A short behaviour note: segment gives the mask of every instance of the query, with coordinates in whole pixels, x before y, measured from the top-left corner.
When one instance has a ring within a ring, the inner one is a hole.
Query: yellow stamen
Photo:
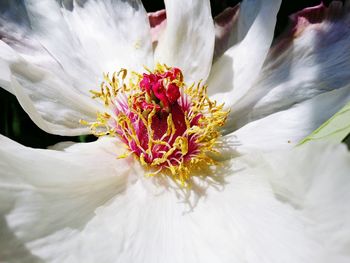
[[[144,75],[134,72],[128,72],[125,68],[119,71],[113,73],[112,77],[108,74],[103,75],[104,79],[100,87],[100,91],[91,91],[92,97],[102,100],[106,107],[118,108],[116,116],[105,113],[97,113],[97,121],[91,123],[81,120],[81,125],[90,125],[92,133],[98,136],[108,135],[121,137],[128,147],[129,151],[134,153],[142,165],[154,171],[148,176],[155,176],[163,174],[168,170],[171,177],[184,186],[190,186],[191,171],[193,167],[205,164],[210,165],[216,164],[209,154],[219,152],[215,149],[220,133],[217,128],[224,125],[228,112],[223,109],[223,105],[209,99],[207,95],[207,86],[201,84],[201,81],[188,87],[180,70],[175,79],[163,79],[164,86],[173,83],[180,88],[181,100],[186,102],[188,109],[184,110],[184,125],[187,129],[182,134],[178,134],[170,107],[166,113],[166,130],[160,139],[155,137],[155,131],[152,125],[153,121],[157,114],[156,107],[162,107],[162,102],[156,101],[155,97],[150,95],[140,88],[140,83]],[[173,68],[158,63],[153,71],[145,67],[145,70],[151,74],[163,75]],[[136,105],[147,102],[150,108],[142,109]],[[126,158],[128,154],[123,154],[118,158]],[[144,132],[140,133],[140,126],[144,127]],[[191,152],[193,145],[198,148]],[[148,138],[146,145],[143,141]]]

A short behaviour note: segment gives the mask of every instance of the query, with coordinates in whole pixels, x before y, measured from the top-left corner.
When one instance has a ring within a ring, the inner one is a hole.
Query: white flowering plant
[[[304,9],[292,15],[290,27],[274,40],[276,19],[282,0],[245,0],[236,6],[228,8],[213,18],[209,0],[166,0],[164,10],[148,14],[140,0],[89,0],[83,1],[25,0],[0,2],[0,87],[14,95],[34,123],[47,133],[63,136],[95,135],[99,139],[88,143],[61,142],[46,149],[26,147],[0,134],[0,260],[6,262],[227,262],[272,263],[349,262],[350,214],[347,203],[350,199],[350,155],[345,145],[339,143],[349,134],[350,64],[350,2],[333,1],[327,6],[322,4]]]

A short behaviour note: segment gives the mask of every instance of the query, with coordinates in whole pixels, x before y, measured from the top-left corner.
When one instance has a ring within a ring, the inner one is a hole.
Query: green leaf
[[[81,135],[77,138],[79,138],[79,142],[85,143],[86,141],[87,143],[87,135]]]
[[[350,131],[350,103],[349,101],[345,107],[344,107],[312,133],[300,142],[298,145],[301,145],[310,141],[314,141],[319,140],[334,142],[341,142],[349,135]]]

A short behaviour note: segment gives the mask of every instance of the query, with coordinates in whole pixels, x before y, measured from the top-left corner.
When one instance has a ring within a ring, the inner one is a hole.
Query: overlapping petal
[[[214,64],[208,80],[209,91],[217,101],[225,102],[226,106],[234,110],[233,105],[239,101],[246,95],[258,77],[271,45],[273,38],[276,18],[281,2],[280,0],[269,1],[257,0],[247,0],[242,3],[239,10],[239,16],[237,24],[236,40],[236,44],[225,52]],[[228,130],[231,130],[233,115],[231,114],[229,119]]]
[[[124,191],[129,180],[136,175],[127,160],[117,160],[115,155],[120,149],[114,139],[101,139],[96,142],[87,144],[77,144],[69,147],[62,151],[35,149],[27,148],[1,136],[0,141],[1,145],[0,156],[1,177],[0,182],[0,197],[2,201],[0,205],[0,226],[1,230],[0,241],[0,258],[8,262],[33,262],[36,257],[31,251],[40,246],[35,244],[41,240],[50,237],[57,242],[66,240],[75,233],[80,232],[84,226],[94,215],[96,209]]]
[[[232,143],[240,151],[244,152],[258,148],[266,150],[271,150],[286,147],[291,147],[309,134],[335,113],[350,100],[348,83],[350,82],[348,57],[349,53],[348,25],[349,17],[348,7],[334,1],[328,8],[321,4],[321,5],[301,11],[292,16],[292,24],[287,32],[278,39],[269,54],[259,77],[250,88],[248,92],[234,104],[225,132],[229,134],[226,141]],[[226,100],[231,97],[226,94]]]
[[[11,75],[10,83],[12,91],[15,94],[21,105],[38,127],[49,133],[53,133],[61,135],[69,135],[90,134],[89,128],[80,124],[78,120],[83,119],[87,121],[94,121],[96,117],[96,112],[103,110],[103,106],[97,103],[90,98],[76,92],[62,80],[52,73],[19,59],[18,62],[11,64]]]
[[[27,81],[27,76],[21,76],[16,64],[21,63],[31,67],[39,67],[50,74],[55,75],[58,80],[40,82],[41,90],[46,89],[50,92],[41,92],[40,104],[46,104],[47,116],[40,116],[49,122],[60,126],[56,129],[53,125],[45,131],[63,135],[75,135],[87,132],[79,126],[79,119],[73,118],[71,114],[59,117],[65,120],[57,119],[58,113],[53,110],[59,108],[61,112],[66,108],[72,111],[81,108],[80,104],[86,104],[82,101],[89,96],[89,90],[97,88],[102,80],[102,72],[116,71],[123,67],[138,70],[144,65],[152,66],[152,49],[147,16],[140,1],[103,1],[89,0],[78,6],[76,2],[72,10],[67,10],[54,0],[34,1],[27,0],[25,4],[30,23],[30,29],[22,24],[10,23],[2,18],[1,27],[2,49],[0,53],[1,57],[1,66],[5,73],[1,75],[1,83],[7,90],[12,91],[11,85],[9,85],[9,71],[18,78],[25,79],[23,94],[31,95],[33,86],[31,81]],[[60,87],[62,85],[74,95],[70,100],[55,100],[55,96],[64,93]],[[32,101],[37,115],[43,115],[37,101]],[[64,121],[71,122],[76,122],[76,126],[69,125],[65,126]],[[58,81],[62,84],[58,86],[52,85]],[[96,107],[90,107],[92,111],[96,112]],[[62,134],[63,126],[67,131]],[[11,49],[11,57],[7,56]],[[96,116],[88,115],[89,119]],[[90,111],[88,107],[84,111]],[[31,115],[32,111],[26,111]],[[2,50],[6,48],[6,53]],[[33,117],[34,121],[38,118]]]
[[[349,199],[348,189],[350,181],[348,175],[350,157],[345,147],[325,146],[308,146],[289,152],[279,152],[268,155],[253,154],[224,163],[221,167],[227,183],[220,188],[209,187],[205,193],[209,198],[201,198],[193,210],[170,189],[154,185],[151,179],[140,178],[129,184],[123,195],[118,193],[124,188],[128,174],[127,170],[121,171],[122,165],[104,154],[98,162],[91,163],[91,149],[95,152],[104,153],[110,149],[97,144],[92,147],[73,146],[64,152],[45,152],[27,149],[13,142],[2,139],[7,157],[1,161],[1,165],[18,167],[3,177],[1,186],[8,201],[1,206],[7,230],[27,250],[21,255],[13,253],[13,247],[8,246],[6,259],[18,259],[22,256],[36,257],[49,262],[61,261],[72,262],[79,260],[90,262],[102,261],[107,262],[246,262],[253,263],[306,262],[346,262],[349,256],[344,249],[349,236],[335,226],[342,225],[346,227],[348,214],[345,203],[340,201]],[[44,154],[48,165],[64,164],[69,173],[51,174],[43,178],[43,166],[32,166],[35,154]],[[22,153],[17,159],[13,158],[19,149]],[[23,168],[15,164],[19,162],[24,162]],[[35,172],[33,176],[27,176],[29,172]],[[193,189],[193,194],[201,194]],[[40,224],[36,224],[40,217]]]
[[[275,43],[268,56],[259,78],[250,90],[234,107],[235,118],[234,122],[236,127],[240,127],[250,122],[276,112],[285,110],[322,93],[345,87],[350,81],[350,65],[349,61],[350,53],[349,20],[350,16],[348,7],[344,6],[338,1],[333,1],[328,8],[321,4],[321,5],[303,10],[293,15],[290,27]]]
[[[173,1],[169,0],[165,1],[166,9],[166,28],[160,37],[155,52],[155,61],[167,64],[174,67],[179,67],[183,71],[187,81],[190,83],[194,81],[205,80],[209,73],[212,62],[215,36],[213,20],[211,16],[210,5],[208,0],[203,1],[197,0],[185,0]]]
[[[136,262],[186,262],[309,263],[348,262],[350,257],[347,247],[349,243],[350,215],[346,206],[350,196],[347,190],[350,186],[350,156],[343,146],[309,145],[289,152],[279,151],[269,154],[257,154],[258,150],[279,149],[297,142],[328,118],[350,99],[350,91],[345,71],[333,78],[314,83],[314,70],[307,68],[311,85],[302,85],[303,81],[293,79],[302,89],[292,86],[282,92],[285,82],[267,87],[276,72],[283,72],[285,62],[293,68],[302,64],[314,66],[312,59],[295,56],[294,49],[305,48],[306,41],[293,40],[291,65],[286,62],[287,55],[279,55],[276,62],[266,62],[261,78],[257,78],[265,60],[272,39],[275,20],[280,1],[271,1],[245,1],[240,10],[235,38],[237,42],[215,65],[209,84],[220,102],[226,101],[230,107],[234,106],[227,131],[243,126],[234,133],[226,136],[225,140],[247,154],[221,163],[214,172],[219,180],[212,186],[206,177],[191,189],[173,188],[169,185],[157,184],[129,159],[117,160],[116,156],[121,153],[122,146],[113,138],[103,138],[93,143],[54,146],[52,150],[31,149],[20,145],[4,137],[0,137],[0,230],[0,258],[12,262]],[[66,9],[53,0],[32,1],[27,0],[28,14],[33,32],[14,24],[14,38],[7,33],[0,44],[1,69],[1,84],[16,95],[24,108],[38,125],[46,131],[62,134],[80,134],[86,132],[77,125],[79,117],[90,117],[99,107],[87,100],[87,90],[82,83],[96,83],[100,72],[120,65],[132,69],[150,63],[151,37],[147,18],[139,1],[90,0],[86,1],[59,1]],[[167,5],[167,25],[156,47],[156,60],[182,69],[189,80],[206,79],[212,62],[214,39],[214,28],[208,1],[169,1]],[[347,66],[346,61],[333,60],[327,48],[341,38],[346,50],[347,36],[334,35],[322,43],[322,54],[326,54],[321,63]],[[315,28],[328,35],[322,23]],[[342,20],[327,24],[330,28]],[[104,34],[112,29],[111,36]],[[184,199],[183,192],[190,194]],[[192,203],[190,197],[198,202]]]
[[[233,145],[236,150],[243,153],[258,149],[266,151],[271,151],[286,148],[292,148],[313,131],[319,127],[323,122],[331,117],[345,105],[350,99],[350,86],[348,85],[343,88],[323,93],[311,99],[296,105],[286,110],[277,112],[255,121],[251,122],[234,132],[225,136],[225,142]]]

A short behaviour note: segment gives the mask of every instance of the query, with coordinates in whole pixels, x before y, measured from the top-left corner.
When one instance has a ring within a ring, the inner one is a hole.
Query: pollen
[[[154,70],[145,69],[145,73],[129,72],[125,68],[112,74],[105,74],[99,91],[91,91],[93,98],[98,98],[109,108],[108,113],[98,113],[96,122],[91,123],[81,122],[90,125],[93,134],[97,136],[109,135],[119,137],[121,141],[125,143],[128,154],[118,157],[123,158],[131,154],[135,156],[145,168],[149,171],[148,175],[153,176],[167,175],[183,186],[188,186],[191,178],[191,171],[196,167],[206,165],[214,165],[215,161],[210,156],[216,152],[217,142],[220,135],[219,128],[224,125],[228,112],[223,109],[224,105],[218,105],[215,101],[211,101],[207,95],[207,87],[200,82],[186,85],[182,71],[178,68],[172,67],[158,63]]]

